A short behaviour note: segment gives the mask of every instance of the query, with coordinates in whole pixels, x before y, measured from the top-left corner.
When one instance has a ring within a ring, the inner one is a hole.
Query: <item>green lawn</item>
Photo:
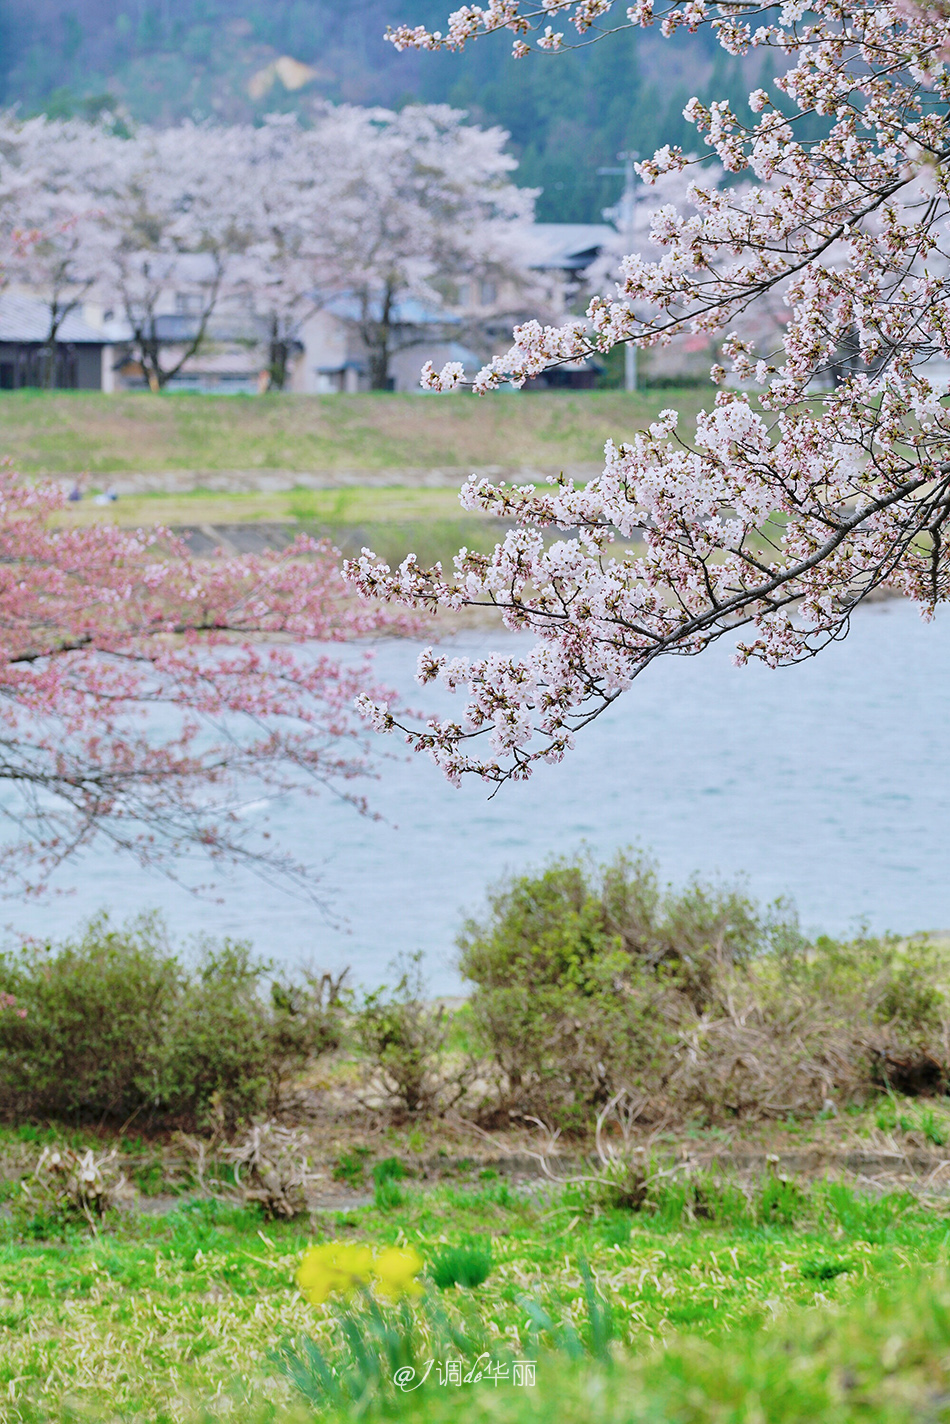
[[[484,467],[495,465],[509,469],[535,464],[547,469],[599,462],[607,437],[621,440],[647,424],[663,408],[676,406],[687,420],[713,396],[712,388],[647,392],[529,392],[486,396],[360,395],[239,397],[20,391],[0,394],[1,452],[25,473],[199,471],[275,469],[301,472]]]
[[[227,493],[199,489],[185,493],[126,495],[113,504],[97,505],[89,500],[67,506],[56,521],[64,525],[112,522],[128,528],[157,525],[176,528],[206,525],[221,529],[264,522],[286,523],[300,532],[331,540],[346,556],[355,556],[368,546],[394,566],[412,551],[424,568],[440,560],[447,569],[460,547],[488,554],[504,535],[505,527],[489,517],[469,514],[460,507],[457,489],[351,487],[344,489]]]
[[[516,1189],[493,1173],[473,1171],[468,1177],[428,1190],[409,1182],[402,1204],[324,1215],[315,1229],[319,1238],[416,1245],[429,1262],[447,1243],[490,1242],[493,1272],[476,1291],[431,1292],[460,1320],[474,1314],[489,1340],[504,1340],[515,1354],[542,1355],[536,1392],[471,1387],[464,1413],[442,1390],[397,1401],[411,1419],[540,1418],[558,1424],[604,1424],[615,1419],[670,1424],[679,1419],[728,1421],[891,1419],[885,1412],[803,1413],[802,1400],[838,1386],[826,1357],[841,1355],[840,1332],[859,1330],[876,1389],[888,1387],[906,1346],[930,1382],[947,1369],[950,1309],[936,1286],[926,1286],[927,1309],[905,1298],[916,1274],[946,1259],[948,1214],[905,1197],[869,1198],[835,1185],[800,1189],[773,1178],[759,1185],[748,1204],[737,1191],[688,1191],[673,1184],[660,1193],[652,1214],[599,1208],[579,1189]],[[0,1226],[0,1420],[160,1420],[289,1418],[296,1398],[267,1356],[280,1343],[306,1332],[319,1339],[330,1357],[341,1357],[335,1309],[308,1305],[295,1289],[293,1272],[313,1235],[306,1225],[268,1223],[252,1211],[195,1199],[166,1214],[126,1216],[93,1239],[78,1230],[66,1240],[25,1240],[10,1221]],[[538,1303],[557,1322],[573,1319],[582,1340],[586,1329],[581,1270],[585,1260],[616,1321],[618,1369],[630,1386],[594,1404],[599,1376],[545,1352],[545,1339],[528,1333],[525,1297]],[[784,1413],[774,1401],[755,1401],[757,1360],[774,1387],[785,1350]],[[880,1324],[880,1310],[865,1299],[877,1287],[908,1317],[898,1326]],[[921,1387],[907,1375],[902,1392],[918,1407]],[[680,1400],[675,1409],[653,1407],[663,1394]],[[731,1391],[742,1407],[722,1404]],[[784,1311],[802,1313],[783,1325]]]
[[[491,518],[466,513],[461,509],[456,489],[386,488],[379,489],[355,487],[342,490],[292,490],[285,493],[252,492],[231,494],[199,490],[187,493],[124,496],[114,504],[100,506],[88,501],[66,507],[56,521],[64,525],[112,522],[125,527],[160,525],[175,528],[209,525],[226,533],[235,526],[272,522],[287,523],[292,531],[330,539],[346,556],[356,556],[363,547],[369,547],[394,566],[412,551],[425,568],[440,560],[447,569],[460,547],[489,554],[504,533],[504,527]]]

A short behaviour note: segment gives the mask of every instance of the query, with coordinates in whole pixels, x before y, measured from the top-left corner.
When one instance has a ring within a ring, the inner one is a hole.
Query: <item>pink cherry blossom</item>
[[[334,550],[301,536],[286,552],[236,558],[197,558],[167,529],[125,530],[113,525],[76,526],[62,520],[65,493],[53,485],[28,483],[0,464],[0,777],[4,784],[0,804],[9,832],[0,858],[11,888],[37,889],[60,861],[98,837],[174,874],[176,856],[199,848],[213,861],[230,858],[267,874],[281,874],[311,894],[315,884],[297,847],[271,852],[250,840],[235,805],[257,793],[327,790],[365,811],[366,803],[353,784],[371,770],[365,732],[352,707],[357,696],[381,697],[366,659],[346,664],[308,642],[338,643],[381,631],[411,631],[405,615],[355,600],[342,583]]]

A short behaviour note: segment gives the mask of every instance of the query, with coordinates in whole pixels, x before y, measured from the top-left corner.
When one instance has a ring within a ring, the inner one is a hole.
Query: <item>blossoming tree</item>
[[[75,121],[51,123],[42,115],[20,122],[10,114],[0,117],[0,257],[6,278],[25,286],[46,305],[47,333],[41,360],[41,384],[48,388],[55,384],[60,329],[70,314],[80,309],[100,278],[109,248],[94,194],[100,191],[111,164],[115,140],[102,128]]]
[[[367,553],[348,570],[357,587],[415,607],[485,605],[501,608],[507,628],[536,635],[531,651],[472,660],[422,655],[419,675],[467,692],[461,715],[405,731],[455,781],[468,771],[493,781],[526,777],[537,760],[558,761],[583,729],[661,655],[696,655],[718,638],[739,636],[737,659],[760,658],[773,667],[808,658],[846,632],[853,608],[882,585],[915,599],[928,617],[950,589],[946,528],[950,507],[950,412],[942,398],[950,356],[947,105],[950,100],[950,11],[946,4],[891,0],[790,0],[784,4],[635,3],[623,11],[610,0],[492,0],[455,11],[444,33],[402,26],[390,33],[398,47],[457,49],[492,30],[510,30],[516,56],[591,41],[621,27],[660,24],[664,34],[710,26],[733,56],[762,50],[788,59],[771,92],[753,91],[748,122],[722,103],[689,102],[686,112],[711,160],[749,181],[723,190],[703,182],[702,166],[669,146],[638,166],[643,179],[694,166],[690,216],[661,207],[652,225],[662,256],[627,255],[615,298],[595,297],[585,319],[552,329],[531,321],[516,330],[514,346],[479,372],[474,389],[484,392],[626,341],[652,347],[685,331],[720,334],[728,368],[712,369],[719,391],[689,434],[671,410],[622,444],[607,443],[604,473],[580,489],[564,478],[541,490],[472,479],[461,492],[463,506],[513,520],[516,526],[487,558],[462,550],[451,572],[420,569],[412,558],[394,572]],[[779,346],[759,351],[737,331],[746,314],[778,290],[788,311]],[[391,708],[367,698],[363,708],[380,730],[397,725]],[[451,389],[462,373],[453,365],[423,377],[430,389]],[[638,553],[611,550],[617,536],[641,543]]]
[[[343,663],[311,640],[334,644],[377,630],[406,628],[405,617],[355,601],[342,582],[332,550],[302,537],[289,551],[256,557],[197,559],[168,530],[128,531],[112,525],[78,526],[63,515],[64,495],[58,487],[26,483],[0,465],[0,815],[9,832],[0,844],[0,864],[8,884],[37,888],[63,859],[98,838],[175,875],[177,856],[203,850],[212,860],[233,860],[315,892],[310,873],[289,850],[270,850],[240,814],[239,802],[292,789],[326,790],[364,808],[352,782],[369,770],[365,728],[353,712],[353,698],[372,689],[369,665],[360,660]]]
[[[391,356],[422,339],[457,334],[458,324],[443,321],[446,287],[467,279],[522,284],[528,275],[525,226],[532,216],[534,193],[514,186],[509,177],[516,161],[503,151],[509,135],[497,128],[483,129],[463,123],[465,114],[444,105],[410,105],[397,112],[342,106],[329,110],[313,131],[311,146],[321,154],[325,201],[317,229],[314,273],[321,302],[358,333],[367,351],[372,389],[387,389]]]

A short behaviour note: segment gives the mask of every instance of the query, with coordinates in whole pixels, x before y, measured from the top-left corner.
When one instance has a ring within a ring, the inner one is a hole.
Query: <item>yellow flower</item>
[[[395,1300],[404,1297],[416,1297],[423,1294],[423,1287],[415,1278],[424,1266],[423,1257],[412,1247],[405,1248],[391,1247],[383,1250],[376,1259],[374,1266],[377,1293]]]
[[[295,1277],[302,1293],[315,1305],[323,1304],[334,1292],[348,1297],[359,1287],[367,1284],[373,1270],[373,1256],[369,1247],[350,1243],[331,1242],[324,1245],[309,1247]]]

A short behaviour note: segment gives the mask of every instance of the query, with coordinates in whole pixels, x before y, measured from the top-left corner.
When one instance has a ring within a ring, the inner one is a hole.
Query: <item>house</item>
[[[393,314],[389,385],[394,391],[419,391],[419,371],[427,359],[437,368],[458,360],[470,377],[492,354],[510,346],[512,326],[540,312],[548,322],[561,322],[577,305],[586,271],[616,234],[607,224],[536,224],[527,228],[525,249],[535,285],[529,295],[519,284],[460,278],[437,309],[410,298],[398,304]],[[359,392],[370,388],[370,354],[360,337],[356,296],[342,294],[315,310],[302,324],[290,354],[286,389],[302,393]],[[165,388],[200,392],[255,393],[266,387],[267,339],[265,318],[234,296],[217,307],[198,352],[187,359]],[[61,328],[56,361],[56,387],[81,389],[143,389],[147,378],[136,355],[129,326],[123,317],[91,304],[67,317]],[[48,309],[32,295],[8,292],[0,296],[0,389],[41,384]],[[207,259],[195,256],[180,264],[180,290],[169,290],[154,318],[166,370],[175,367],[197,335],[208,280]],[[594,384],[597,370],[587,361],[557,368],[529,384],[581,387]]]
[[[43,383],[44,361],[50,322],[49,309],[45,303],[32,296],[13,290],[0,292],[0,390],[13,390],[25,387],[40,387]],[[53,385],[58,389],[102,390],[111,388],[111,347],[104,332],[89,322],[77,309],[66,316],[59,329],[56,351]]]
[[[492,353],[505,350],[511,343],[511,327],[537,312],[539,300],[551,321],[561,321],[570,313],[582,291],[585,272],[617,235],[608,224],[570,224],[536,223],[529,226],[526,236],[529,270],[538,276],[541,296],[526,297],[512,285],[508,291],[489,280],[460,279],[441,310],[430,310],[412,299],[399,305],[394,314],[395,351],[389,362],[390,388],[396,391],[418,391],[420,367],[429,360],[437,370],[450,361],[460,361],[470,377]],[[300,331],[302,349],[288,382],[290,389],[325,393],[361,391],[369,388],[369,358],[354,328],[355,299],[342,297],[317,311]],[[597,370],[590,362],[577,362],[551,372],[528,385],[584,387],[594,385]]]
[[[181,369],[168,383],[167,390],[225,394],[254,394],[262,388],[261,367],[266,359],[262,328],[246,311],[225,311],[212,318],[198,353],[188,358]],[[182,301],[178,310],[157,314],[155,318],[155,333],[163,351],[162,362],[166,369],[173,369],[198,333],[200,316],[190,312]],[[116,350],[115,377],[117,388],[135,390],[146,386],[145,372],[135,355],[127,322],[114,320],[110,326]]]

